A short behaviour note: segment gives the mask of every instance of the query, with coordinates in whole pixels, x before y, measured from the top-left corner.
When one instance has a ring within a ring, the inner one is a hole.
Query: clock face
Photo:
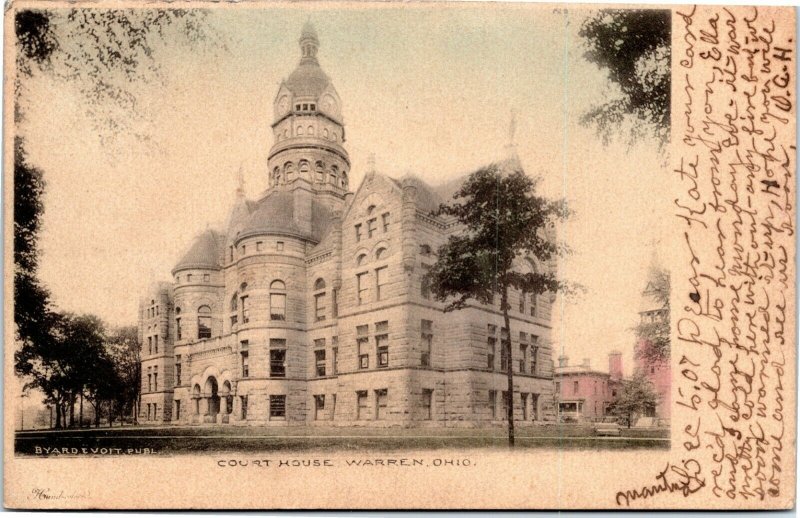
[[[289,107],[289,100],[288,96],[282,96],[279,101],[278,104],[278,114],[281,115],[285,114],[288,111]]]

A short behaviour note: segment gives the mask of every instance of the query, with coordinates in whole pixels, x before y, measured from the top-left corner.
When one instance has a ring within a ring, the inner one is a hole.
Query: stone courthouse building
[[[150,422],[280,425],[288,424],[438,426],[472,426],[504,422],[506,400],[506,362],[511,360],[517,372],[513,400],[517,419],[530,423],[554,419],[553,377],[550,338],[551,297],[513,294],[512,337],[503,327],[499,306],[474,305],[445,315],[426,287],[425,274],[436,261],[435,252],[457,228],[452,220],[429,214],[458,187],[456,182],[435,189],[413,175],[396,180],[370,169],[354,193],[349,183],[350,167],[340,96],[316,59],[319,43],[314,27],[304,26],[300,40],[300,64],[280,86],[274,101],[273,144],[268,154],[267,189],[257,200],[247,199],[241,187],[225,228],[207,230],[198,236],[172,270],[173,282],[156,284],[141,300],[139,328],[142,351],[141,420]],[[503,339],[513,342],[513,359],[500,350]],[[534,262],[524,262],[522,268],[537,268]]]

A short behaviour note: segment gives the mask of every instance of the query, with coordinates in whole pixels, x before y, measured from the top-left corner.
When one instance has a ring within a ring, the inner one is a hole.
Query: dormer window
[[[316,109],[316,105],[312,103],[311,105],[310,103],[310,109],[311,111],[315,111]]]
[[[303,104],[303,111],[307,111],[308,109],[308,104]]]
[[[296,112],[301,110],[301,106],[302,105],[298,104],[295,107]]]

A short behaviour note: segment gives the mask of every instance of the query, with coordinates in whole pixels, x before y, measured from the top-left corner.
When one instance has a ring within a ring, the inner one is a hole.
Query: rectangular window
[[[261,241],[257,241],[256,244],[256,251],[261,252],[259,251],[263,251],[263,242]]]
[[[432,344],[433,338],[433,322],[429,320],[421,320],[421,366],[427,367],[431,365]]]
[[[245,395],[244,396],[240,396],[241,410],[241,417],[242,421],[247,419],[248,401],[248,397],[249,396]]]
[[[315,408],[314,419],[319,421],[323,415],[325,407],[325,395],[324,394],[320,395],[314,395],[314,410]]]
[[[338,289],[333,287],[332,292],[332,317],[337,319],[338,315]]]
[[[338,336],[334,336],[332,339],[332,374],[337,376],[338,372]]]
[[[241,247],[241,255],[246,255],[246,245],[243,244]]]
[[[181,414],[180,416],[181,410],[181,402],[180,400],[176,400],[174,401],[175,407],[175,420],[180,420]]]
[[[579,383],[578,381],[574,381],[573,386],[573,393],[577,395],[579,391]]]
[[[324,321],[326,318],[325,296],[327,295],[323,292],[315,295],[315,317],[316,321]]]
[[[368,291],[367,272],[357,274],[357,299],[359,305],[364,304],[368,302]]]
[[[507,416],[509,407],[509,391],[502,391],[501,400],[501,418],[506,420]]]
[[[207,283],[210,282],[210,274],[204,274],[203,279],[203,281]]]
[[[242,323],[249,323],[249,296],[242,296],[240,299],[242,318]]]
[[[375,270],[376,280],[376,300],[379,301],[386,297],[386,291],[385,286],[387,282],[387,274],[386,272],[388,267],[384,266]]]
[[[496,338],[490,336],[487,340],[487,346],[488,350],[487,357],[487,368],[493,370],[495,369],[496,342]]]
[[[531,294],[530,299],[530,316],[534,316],[534,318],[537,314],[537,295],[535,294]]]
[[[285,419],[286,415],[286,395],[270,395],[270,419]]]
[[[507,342],[503,340],[500,345],[500,369],[502,372],[506,372],[509,364],[508,351],[506,346]]]
[[[524,314],[525,312],[525,306],[526,294],[523,290],[520,294],[519,305],[518,309],[520,313]]]
[[[158,391],[158,377],[157,366],[154,370],[154,376],[153,374],[154,383],[154,387],[155,391]]]
[[[497,392],[494,390],[490,390],[488,393],[488,400],[490,412],[491,419],[498,419],[497,412]]]
[[[531,393],[531,420],[535,421],[539,419],[539,394]]]
[[[375,390],[376,398],[376,407],[375,420],[382,420],[386,418],[388,395],[388,390],[386,389]]]
[[[368,349],[369,345],[368,330],[368,325],[357,326],[356,332],[357,337],[358,369],[367,369],[369,366],[369,358]]]
[[[241,372],[242,378],[249,378],[249,351],[245,351],[241,351]]]
[[[519,348],[520,352],[520,357],[518,361],[518,368],[520,373],[525,373],[527,364],[527,350],[528,352],[527,344],[520,344]]]
[[[433,389],[423,389],[422,399],[423,417],[424,420],[432,420],[432,403]]]
[[[357,414],[356,419],[358,420],[367,419],[367,391],[357,391]]]
[[[383,334],[379,335],[376,335],[375,339],[376,341],[376,348],[378,363],[377,367],[381,368],[388,367],[389,363],[388,348],[388,334]]]
[[[356,224],[355,227],[355,237],[357,242],[361,242],[360,241],[362,237],[362,231],[361,233],[362,225],[360,224]]]
[[[286,314],[286,295],[278,293],[272,293],[270,296],[270,316],[271,320],[281,321],[285,320]]]
[[[315,352],[315,358],[316,376],[321,377],[326,376],[326,353],[325,349],[316,349]],[[324,339],[323,341],[323,348],[324,346]]]
[[[531,358],[530,362],[531,374],[538,375],[537,367],[538,369],[538,347],[532,346],[531,349]]]
[[[176,355],[175,374],[175,386],[180,386],[181,384],[182,369],[181,360],[181,355]]]
[[[152,392],[152,374],[150,373],[148,373],[148,392]]]
[[[182,333],[181,318],[176,318],[176,339],[181,341],[182,337]]]
[[[520,394],[521,398],[522,416],[522,420],[527,420],[528,412],[528,394],[526,393],[522,393]]]
[[[148,354],[153,354],[152,341],[152,337],[148,337]]]
[[[390,213],[386,213],[382,214],[382,220],[383,230],[384,232],[388,232],[390,221]]]
[[[277,241],[276,244],[276,250],[279,251],[283,251],[284,249],[284,242],[282,241]]]
[[[157,355],[158,353],[158,340],[159,336],[155,334],[154,339],[154,351]]]
[[[282,339],[270,339],[270,377],[286,377],[286,341]]]
[[[367,232],[368,238],[372,238],[376,229],[376,218],[372,218],[367,221]]]
[[[432,266],[425,264],[421,264],[420,267],[421,274],[420,277],[420,294],[422,298],[429,300],[431,299],[430,282],[429,274]]]

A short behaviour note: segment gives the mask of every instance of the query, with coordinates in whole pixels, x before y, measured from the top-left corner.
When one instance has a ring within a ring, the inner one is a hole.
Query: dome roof
[[[315,59],[303,59],[296,69],[292,73],[285,82],[286,87],[297,97],[311,97],[318,98],[330,84],[330,79],[321,68]]]
[[[216,270],[220,268],[219,262],[220,248],[223,241],[223,236],[218,232],[209,228],[196,238],[186,254],[182,258],[175,266],[172,271],[174,272],[184,269],[211,269]]]
[[[286,191],[273,191],[264,198],[258,202],[255,209],[239,234],[239,238],[260,234],[274,234],[287,235],[310,239],[319,242],[326,233],[329,227],[331,218],[331,212],[329,208],[315,200],[311,200],[311,215],[310,228],[302,228],[297,222],[294,211],[294,193]]]

